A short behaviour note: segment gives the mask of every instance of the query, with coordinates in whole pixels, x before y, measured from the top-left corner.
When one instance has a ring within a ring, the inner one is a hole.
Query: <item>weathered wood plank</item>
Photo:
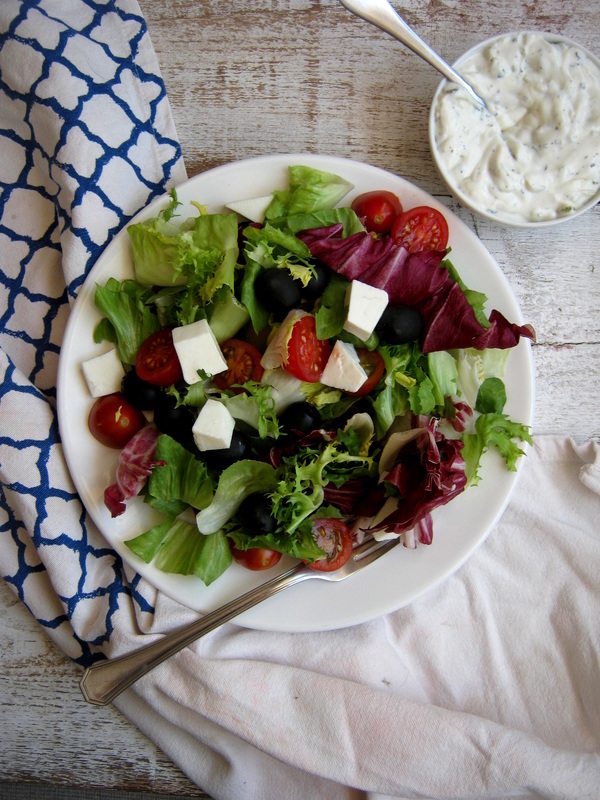
[[[352,16],[335,0],[169,0],[140,0],[160,63],[190,176],[232,160],[276,152],[317,152],[364,161],[399,174],[445,201],[480,237],[504,271],[522,307],[524,318],[535,326],[539,340],[533,349],[537,383],[536,432],[566,434],[579,439],[600,435],[600,403],[596,400],[600,374],[599,276],[600,208],[566,225],[534,233],[504,228],[476,218],[450,200],[431,160],[427,136],[429,104],[440,78],[432,68],[381,32]],[[133,726],[112,707],[95,710],[84,704],[78,691],[78,670],[54,645],[4,584],[0,586],[0,705],[0,783],[10,781],[36,781],[59,787],[107,788],[201,797],[197,788]],[[516,29],[546,30],[565,34],[598,53],[600,49],[600,4],[591,0],[576,0],[567,7],[561,0],[532,3],[492,0],[406,0],[401,6],[406,20],[449,62],[483,38]]]

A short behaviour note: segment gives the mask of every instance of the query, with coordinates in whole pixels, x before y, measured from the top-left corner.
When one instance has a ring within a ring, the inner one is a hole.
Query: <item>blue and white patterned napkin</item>
[[[121,596],[136,595],[138,579],[126,580],[121,565],[84,512],[63,462],[55,410],[57,367],[63,333],[70,308],[85,277],[108,242],[141,207],[186,176],[166,94],[147,29],[137,3],[126,0],[100,2],[43,0],[0,4],[0,370],[0,465],[2,500],[0,567],[2,575],[60,646],[84,666],[113,631]],[[137,596],[142,608],[150,610],[146,597]]]
[[[260,632],[227,624],[155,669],[117,699],[114,704],[171,757],[195,783],[218,800],[284,797],[288,800],[384,800],[388,798],[597,798],[600,784],[600,613],[598,606],[600,451],[592,441],[578,447],[563,439],[537,436],[509,508],[487,541],[457,574],[405,609],[351,629],[305,634]],[[57,361],[71,302],[102,249],[140,207],[186,177],[169,107],[145,24],[135,0],[0,0],[0,566],[0,573],[63,651],[81,665],[130,650],[196,615],[156,591],[124,565],[96,530],[77,497],[63,459],[55,411]]]

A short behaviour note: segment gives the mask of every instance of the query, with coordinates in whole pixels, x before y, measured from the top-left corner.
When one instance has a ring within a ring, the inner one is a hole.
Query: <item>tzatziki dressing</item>
[[[437,156],[449,182],[472,203],[494,217],[515,223],[548,221],[574,213],[600,193],[600,67],[577,44],[558,38],[555,42],[537,33],[519,33],[497,38],[459,63],[459,71],[486,103],[487,110],[474,104],[465,91],[449,83],[439,92],[433,111]]]

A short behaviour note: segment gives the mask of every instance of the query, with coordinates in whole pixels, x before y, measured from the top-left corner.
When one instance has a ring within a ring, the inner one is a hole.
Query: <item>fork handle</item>
[[[271,579],[203,617],[164,636],[154,642],[144,646],[134,652],[109,660],[100,661],[86,668],[80,682],[80,688],[85,699],[90,703],[96,705],[105,705],[113,701],[120,693],[161,663],[193,642],[230,620],[287,587],[311,577],[310,572],[300,563],[282,574]]]

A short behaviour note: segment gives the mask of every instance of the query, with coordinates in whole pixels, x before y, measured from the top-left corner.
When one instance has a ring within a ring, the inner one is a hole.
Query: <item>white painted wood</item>
[[[361,160],[397,173],[444,200],[479,236],[502,267],[521,304],[524,318],[535,326],[538,338],[534,349],[537,383],[535,432],[571,435],[579,440],[600,435],[600,345],[599,298],[600,206],[568,224],[534,233],[505,228],[477,219],[451,201],[431,161],[427,141],[428,110],[439,76],[430,66],[382,33],[351,15],[335,0],[169,0],[140,0],[166,83],[189,175],[240,158],[279,152],[317,152]],[[113,708],[93,709],[83,703],[78,690],[78,669],[57,649],[6,586],[0,584],[0,796],[3,781],[42,781],[65,789],[102,787],[199,797],[198,789]],[[516,29],[544,30],[565,34],[600,54],[600,4],[592,0],[547,0],[543,3],[525,3],[518,0],[406,0],[397,6],[420,35],[450,62],[483,38]]]

